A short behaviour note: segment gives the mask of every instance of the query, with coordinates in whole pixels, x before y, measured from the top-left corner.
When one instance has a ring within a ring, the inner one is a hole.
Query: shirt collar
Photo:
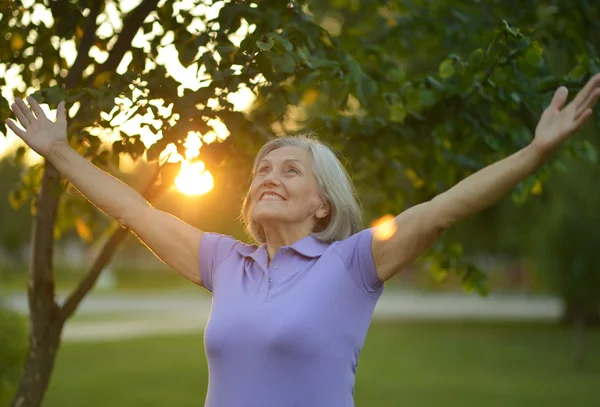
[[[291,249],[300,254],[307,257],[313,258],[321,256],[325,250],[329,247],[330,244],[319,240],[313,235],[310,235],[296,242],[289,246],[282,246],[281,249]],[[262,244],[261,246],[253,245],[237,245],[236,249],[242,256],[255,258],[260,252],[266,250],[266,244]]]
[[[296,242],[288,247],[292,249],[298,253],[310,258],[318,257],[322,255],[325,250],[329,247],[329,243],[323,242],[319,240],[313,235],[310,235]]]

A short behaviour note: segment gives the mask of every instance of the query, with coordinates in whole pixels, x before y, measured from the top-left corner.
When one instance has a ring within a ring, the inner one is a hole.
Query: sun
[[[211,173],[205,169],[204,163],[200,161],[195,163],[190,163],[186,161],[183,161],[181,170],[175,181],[176,188],[181,192],[187,195],[201,195],[206,193],[213,189],[214,185],[214,181]]]

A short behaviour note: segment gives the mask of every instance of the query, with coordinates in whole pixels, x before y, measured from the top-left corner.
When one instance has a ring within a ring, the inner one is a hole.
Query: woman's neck
[[[284,246],[289,246],[298,241],[312,234],[312,228],[294,228],[287,225],[279,228],[273,227],[264,227],[263,226],[266,240],[266,247],[268,255],[268,262],[272,259],[280,248]]]

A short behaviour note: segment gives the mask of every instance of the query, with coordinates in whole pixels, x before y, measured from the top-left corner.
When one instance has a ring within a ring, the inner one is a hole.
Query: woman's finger
[[[38,119],[47,119],[47,117],[44,112],[40,105],[38,103],[33,97],[29,96],[27,99],[28,102]]]
[[[589,96],[600,84],[600,74],[596,74],[596,75],[592,77],[574,99],[575,106],[579,109],[582,105],[589,97]]]
[[[551,102],[551,106],[557,109],[557,110],[561,110],[563,107],[568,97],[568,90],[565,86],[561,86],[555,93]]]
[[[58,105],[57,109],[56,118],[57,121],[66,121],[66,115],[65,102],[63,101],[61,101]]]
[[[31,123],[35,122],[37,120],[36,118],[30,109],[25,103],[24,101],[19,98],[16,98],[16,102],[17,104],[20,108],[22,113],[29,121]]]
[[[577,108],[576,117],[577,118],[578,117],[587,110],[594,107],[594,106],[600,97],[600,88],[596,88],[582,104]]]
[[[592,115],[593,112],[592,109],[586,109],[578,118],[574,120],[573,128],[572,132],[579,130],[587,121]]]
[[[30,125],[30,121],[29,120],[22,111],[18,104],[14,102],[11,106],[11,109],[19,121],[19,122],[26,130],[29,125]]]
[[[18,125],[11,119],[7,119],[6,122],[7,126],[18,136],[22,138],[25,136],[25,131],[18,127]]]

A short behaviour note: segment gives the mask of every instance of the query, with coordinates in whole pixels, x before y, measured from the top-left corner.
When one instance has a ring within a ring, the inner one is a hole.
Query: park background
[[[574,94],[590,76],[600,71],[600,6],[592,1],[362,1],[354,0],[229,2],[169,1],[5,1],[0,1],[0,86],[0,118],[7,119],[12,98],[35,93],[50,112],[62,98],[69,102],[71,142],[84,156],[144,193],[157,206],[198,227],[248,240],[237,219],[249,176],[252,156],[270,135],[312,130],[342,153],[363,202],[365,226],[438,194],[478,169],[525,146],[531,139],[537,118],[557,87],[565,84]],[[593,119],[549,164],[518,186],[506,199],[449,231],[422,259],[388,283],[360,358],[356,388],[356,406],[470,406],[598,405],[597,385],[600,381],[600,265],[597,173],[598,112]],[[52,169],[0,125],[0,302],[0,405],[10,405],[22,375],[30,333],[51,349],[54,337],[35,327],[65,328],[43,406],[116,405],[135,406],[202,405],[207,384],[207,368],[202,345],[202,329],[210,309],[209,293],[183,280],[153,257],[145,247],[90,205],[71,188],[52,179]],[[73,313],[62,320],[49,312],[55,297]],[[69,293],[86,294],[78,283],[83,279],[94,286],[78,308]],[[50,226],[50,234],[35,240],[31,227],[36,220]],[[26,295],[31,274],[32,294],[43,307],[28,310]],[[41,187],[46,181],[61,193],[60,201]],[[56,219],[44,209],[54,204],[58,207]],[[40,405],[41,397],[24,405]]]

